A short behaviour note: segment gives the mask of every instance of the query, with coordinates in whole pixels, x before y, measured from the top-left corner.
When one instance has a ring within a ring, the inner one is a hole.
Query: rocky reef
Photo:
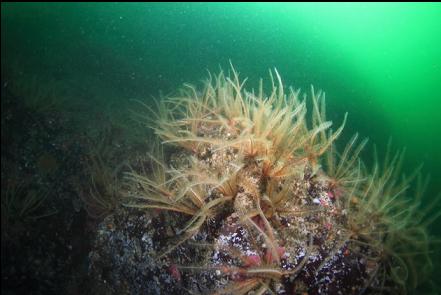
[[[156,108],[140,101],[146,112],[137,112],[137,118],[155,131],[157,138],[151,141],[152,149],[132,163],[124,174],[120,195],[123,205],[107,216],[100,225],[90,256],[90,272],[95,284],[95,293],[144,294],[350,294],[405,293],[417,287],[431,267],[427,214],[420,207],[425,184],[418,171],[408,177],[399,175],[404,153],[388,153],[383,161],[376,157],[372,165],[365,165],[359,155],[368,142],[355,135],[339,152],[336,143],[346,122],[346,115],[335,129],[326,118],[324,93],[314,91],[302,97],[298,91],[285,88],[277,71],[271,72],[271,90],[265,95],[262,81],[258,90],[247,91],[233,67],[230,75],[221,74],[209,78],[201,89],[186,85],[177,96],[160,99]],[[409,188],[414,181],[416,185],[413,190]]]

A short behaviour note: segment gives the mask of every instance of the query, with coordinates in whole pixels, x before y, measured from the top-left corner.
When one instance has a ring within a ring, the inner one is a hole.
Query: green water
[[[419,163],[424,162],[423,172],[432,174],[432,181],[427,194],[435,196],[441,189],[441,131],[441,7],[440,3],[368,4],[188,4],[179,3],[159,4],[118,4],[26,4],[2,3],[1,18],[1,49],[2,71],[11,71],[24,78],[37,77],[38,82],[55,81],[69,100],[64,106],[68,108],[78,100],[90,107],[76,114],[81,128],[87,128],[89,118],[101,108],[109,108],[123,117],[132,99],[141,99],[171,93],[185,82],[196,83],[207,76],[207,70],[216,72],[220,67],[228,69],[230,59],[242,77],[249,77],[249,87],[255,86],[258,78],[267,76],[269,68],[277,68],[285,83],[308,90],[311,84],[327,92],[328,118],[340,123],[345,112],[350,112],[342,142],[357,131],[384,150],[388,139],[392,136],[394,148],[407,147],[406,170],[410,173]],[[370,151],[364,156],[369,159]]]
[[[423,160],[434,179],[440,179],[441,143],[439,128],[441,121],[439,110],[441,95],[441,7],[438,3],[426,4],[208,4],[7,4],[2,4],[2,64],[16,64],[26,71],[84,85],[85,91],[93,92],[95,100],[124,100],[155,95],[161,90],[165,93],[172,91],[185,82],[196,82],[205,77],[207,69],[215,71],[221,66],[226,69],[230,58],[242,75],[255,81],[259,77],[266,77],[268,68],[276,67],[288,84],[307,89],[313,84],[327,92],[331,118],[339,119],[346,110],[350,115],[346,134],[358,131],[381,145],[390,135],[398,146],[408,146],[408,160],[414,164]],[[106,93],[100,97],[100,88],[104,88]]]

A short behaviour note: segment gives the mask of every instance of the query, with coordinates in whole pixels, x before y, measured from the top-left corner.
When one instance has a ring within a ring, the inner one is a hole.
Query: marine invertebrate
[[[439,218],[440,214],[436,212],[428,223],[421,222],[429,215],[421,212],[421,199],[428,181],[423,181],[419,169],[415,170],[412,175],[399,177],[404,157],[404,151],[391,155],[389,142],[385,158],[381,164],[376,155],[374,165],[371,173],[364,171],[365,179],[360,185],[360,190],[354,193],[348,201],[346,206],[347,221],[345,230],[348,230],[348,240],[352,246],[360,245],[370,252],[367,257],[378,264],[374,274],[382,273],[378,278],[375,287],[379,291],[383,292],[404,293],[417,287],[425,278],[431,268],[430,249],[433,244],[438,242],[430,239],[426,228],[427,224]],[[419,179],[413,197],[409,195],[409,189],[415,177]],[[421,264],[420,273],[418,273],[414,263]],[[439,197],[433,203],[439,202]]]
[[[157,256],[166,264],[173,260],[173,250],[189,248],[190,242],[202,241],[208,250],[196,257],[193,265],[179,265],[176,269],[215,273],[214,292],[245,294],[252,291],[262,294],[277,294],[307,292],[315,293],[381,291],[406,292],[403,279],[412,267],[413,255],[428,255],[429,244],[424,224],[414,223],[411,218],[418,215],[418,204],[402,196],[417,174],[403,178],[399,177],[403,156],[399,153],[392,157],[388,153],[383,165],[376,161],[371,172],[361,160],[360,155],[368,140],[363,140],[357,145],[358,134],[354,136],[340,154],[336,151],[335,142],[341,134],[346,121],[346,114],[341,125],[334,131],[330,130],[332,123],[326,120],[324,94],[311,89],[312,114],[307,116],[305,99],[300,99],[299,92],[292,89],[286,92],[277,70],[271,75],[272,89],[266,96],[261,82],[258,92],[246,91],[233,67],[229,76],[222,73],[215,77],[210,76],[200,91],[188,84],[180,95],[159,101],[157,113],[144,103],[150,113],[145,119],[158,136],[164,146],[172,146],[173,150],[166,158],[160,149],[150,157],[150,168],[140,172],[135,169],[126,174],[125,206],[141,209],[158,209],[165,214],[175,211],[187,223],[176,232],[176,239]],[[410,240],[411,254],[398,246],[405,239]],[[403,208],[411,204],[410,210]]]
[[[88,185],[84,187],[79,185],[77,187],[78,194],[83,203],[84,208],[90,217],[99,219],[111,213],[121,202],[119,192],[121,188],[121,183],[119,175],[125,166],[124,161],[113,167],[112,162],[116,161],[116,157],[115,152],[111,149],[112,135],[112,126],[101,132],[97,137],[97,139],[93,140],[89,143],[89,149],[84,159],[84,173],[87,178]]]
[[[3,235],[7,239],[11,238],[9,232],[17,223],[32,222],[37,220],[58,213],[55,209],[45,207],[48,198],[51,194],[51,190],[43,187],[42,185],[37,185],[28,180],[21,179],[19,180],[8,179],[6,180],[2,180],[1,203],[2,227],[2,239]]]

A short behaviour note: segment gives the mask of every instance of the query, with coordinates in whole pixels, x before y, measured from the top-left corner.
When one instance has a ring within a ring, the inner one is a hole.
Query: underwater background
[[[88,218],[76,219],[75,214],[83,214],[78,203],[72,200],[82,179],[79,159],[89,143],[107,131],[113,134],[108,147],[117,149],[115,157],[123,158],[131,149],[148,144],[148,135],[133,127],[130,109],[134,107],[133,100],[143,100],[173,93],[185,83],[197,84],[211,72],[228,69],[231,62],[243,78],[248,77],[247,88],[257,87],[258,78],[268,78],[268,69],[276,68],[285,83],[309,93],[311,84],[327,93],[327,117],[338,125],[348,111],[348,120],[339,142],[345,143],[356,132],[370,141],[362,155],[366,162],[372,161],[373,144],[377,145],[379,154],[383,155],[390,137],[394,150],[406,147],[405,172],[409,174],[423,162],[422,173],[432,175],[426,194],[429,199],[439,197],[441,186],[441,5],[437,3],[269,4],[229,3],[1,3],[2,130],[2,196],[13,173],[17,179],[27,178],[44,184],[52,195],[57,192],[65,207],[58,207],[57,201],[51,200],[52,207],[34,217],[44,233],[45,215],[62,214],[70,234],[44,250],[68,259],[71,263],[43,268],[61,270],[62,279],[55,274],[32,277],[22,265],[36,264],[34,269],[40,269],[42,261],[4,261],[3,204],[2,200],[2,290],[14,294],[26,294],[26,286],[45,285],[34,290],[35,294],[49,294],[43,290],[64,290],[69,283],[72,295],[87,275],[72,280],[72,273],[86,273],[88,244],[81,239],[93,231]],[[9,236],[25,234],[28,229],[24,222],[18,230],[16,221]],[[432,235],[441,237],[441,225],[439,221],[431,226]],[[28,242],[16,241],[18,249]],[[63,245],[67,240],[69,245],[69,254]]]

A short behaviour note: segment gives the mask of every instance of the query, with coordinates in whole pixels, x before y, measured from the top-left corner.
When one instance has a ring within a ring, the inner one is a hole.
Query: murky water
[[[90,146],[96,147],[96,152],[109,157],[116,166],[132,161],[136,154],[150,146],[152,135],[133,120],[133,110],[140,108],[135,100],[152,101],[152,97],[173,94],[185,83],[197,84],[211,72],[228,71],[232,63],[242,78],[248,77],[246,89],[258,88],[259,78],[266,78],[265,86],[270,86],[268,70],[276,68],[285,85],[291,85],[309,94],[311,85],[326,92],[327,116],[337,129],[347,111],[348,120],[337,145],[342,147],[356,131],[363,137],[369,137],[369,144],[361,154],[368,166],[373,164],[374,143],[378,148],[378,153],[383,156],[390,137],[394,150],[407,147],[403,170],[409,175],[423,162],[422,174],[432,176],[426,191],[427,202],[440,197],[441,161],[441,91],[441,7],[438,3],[412,4],[296,4],[118,3],[22,4],[2,3],[1,18],[2,104],[2,258],[11,251],[11,245],[19,245],[27,257],[2,263],[2,290],[15,294],[27,293],[26,286],[39,286],[35,294],[64,290],[70,285],[81,290],[79,282],[87,281],[87,255],[90,245],[81,243],[81,236],[92,236],[97,227],[87,217],[107,214],[90,210],[84,214],[81,194],[88,190],[83,188],[89,177],[86,158],[90,157]],[[33,195],[45,195],[43,208],[32,202],[22,213],[23,203],[14,209],[4,209],[6,191],[15,192],[24,200],[34,200]],[[51,239],[52,247],[31,247],[29,221],[36,222],[44,237],[35,243],[43,246],[45,239]],[[55,222],[63,225],[57,228],[61,238],[52,236],[45,227]],[[3,233],[3,210],[12,217],[7,220],[8,232]],[[41,253],[54,256],[51,267],[46,265]],[[440,219],[431,228],[431,232],[440,237]],[[438,204],[431,214],[441,211]],[[32,275],[36,271],[50,275]],[[67,266],[59,260],[71,261]]]

